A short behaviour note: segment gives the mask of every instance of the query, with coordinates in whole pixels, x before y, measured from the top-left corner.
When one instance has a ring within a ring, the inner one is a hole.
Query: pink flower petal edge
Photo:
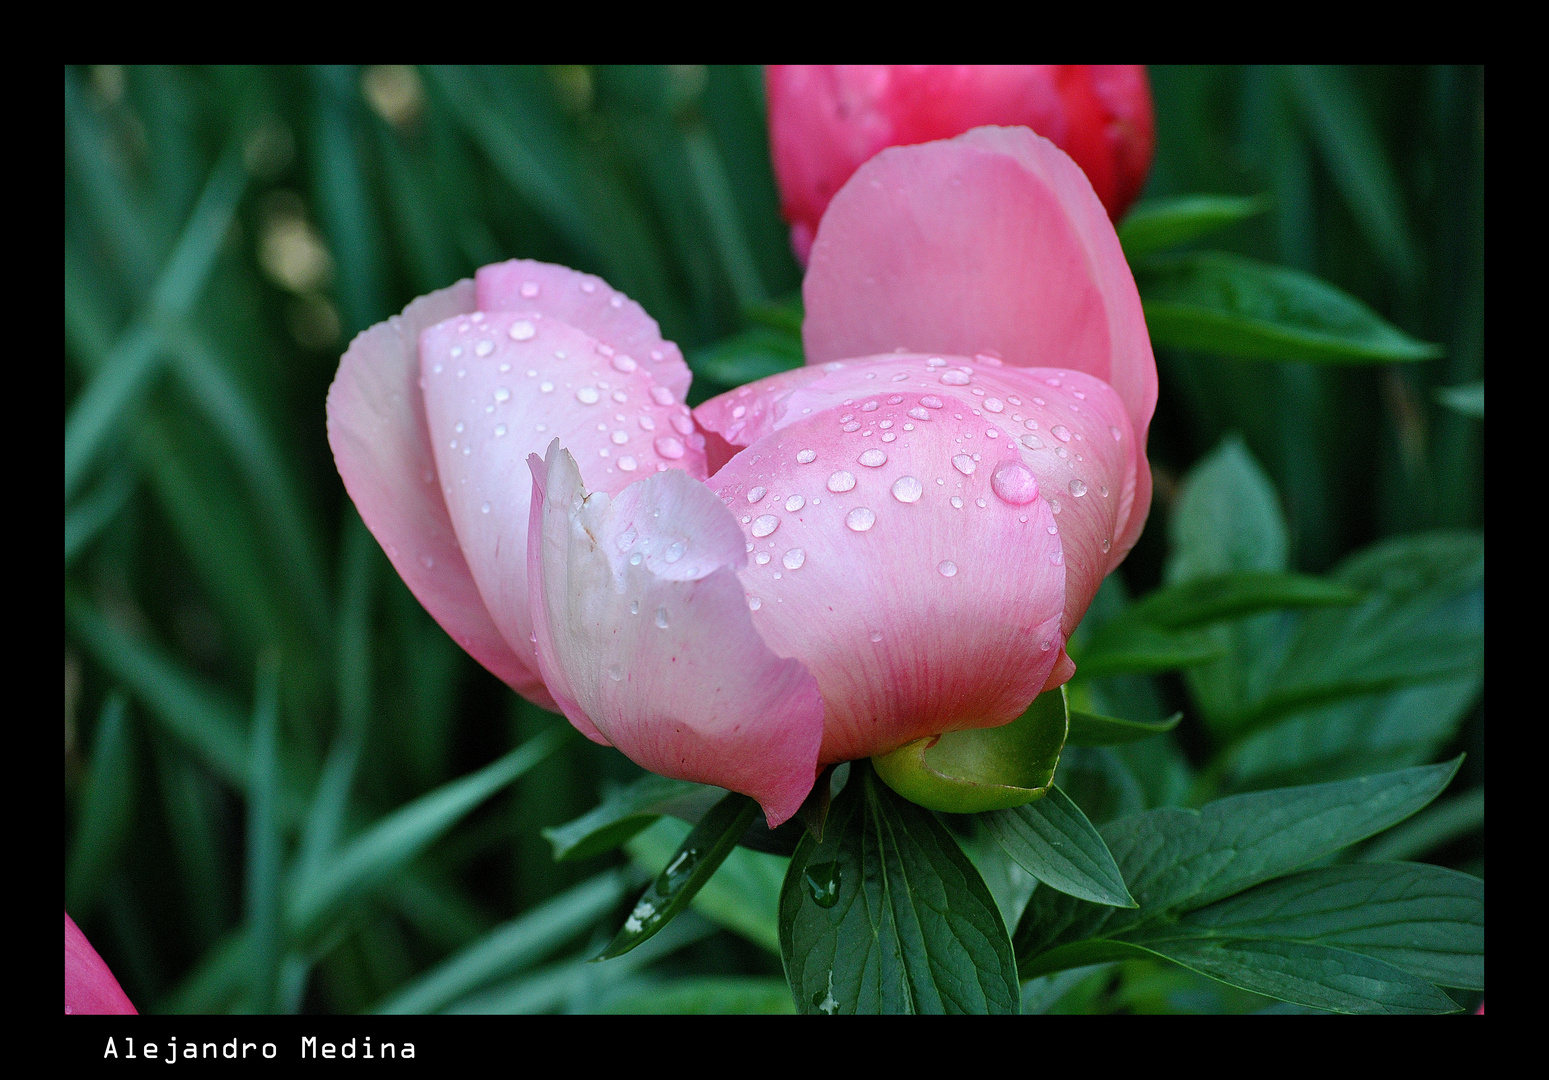
[[[136,1010],[106,964],[66,912],[65,914],[65,1013],[81,1015],[94,1014],[138,1014]]]
[[[474,282],[466,280],[413,301],[402,313],[359,334],[344,355],[327,399],[327,433],[338,471],[359,513],[406,584],[442,628],[480,663],[518,693],[543,706],[553,705],[538,673],[509,646],[487,611],[458,542],[437,477],[420,385],[419,335],[427,327],[475,309]]]
[[[555,441],[544,458],[529,458],[534,478],[529,545],[532,616],[541,671],[562,710],[583,732],[591,727],[638,764],[661,775],[726,787],[759,800],[772,828],[792,816],[813,786],[823,734],[823,705],[815,679],[798,660],[780,658],[759,638],[737,571],[747,560],[737,523],[704,484],[675,469],[627,486],[615,496],[585,490],[574,458]]]
[[[1156,371],[1137,291],[1112,225],[1086,177],[1070,158],[1048,141],[1023,128],[979,128],[949,141],[886,149],[857,170],[831,202],[817,233],[803,290],[806,312],[803,336],[809,365],[901,350],[996,358],[1008,366],[1075,369],[1107,382],[1123,402],[1139,445],[1143,449],[1157,395]],[[1149,465],[1139,456],[1133,502],[1135,509],[1114,544],[1122,555],[1135,543],[1148,511],[1151,488]]]

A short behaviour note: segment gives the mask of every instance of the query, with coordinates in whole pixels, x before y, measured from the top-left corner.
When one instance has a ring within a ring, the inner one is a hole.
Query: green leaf
[[[1120,618],[1109,623],[1091,635],[1073,656],[1082,679],[1131,674],[1151,674],[1200,666],[1220,659],[1227,654],[1226,646],[1201,631],[1170,631],[1141,622]]]
[[[1147,950],[1212,978],[1265,995],[1296,1003],[1343,1013],[1430,1014],[1458,1011],[1458,1006],[1438,988],[1398,968],[1362,954],[1334,948],[1289,941],[1222,938],[1176,938],[1149,944]]]
[[[373,1011],[388,1014],[431,1013],[500,979],[520,971],[556,949],[606,913],[623,897],[635,879],[626,871],[614,870],[598,875],[493,930],[402,989]]]
[[[739,386],[784,371],[799,367],[805,362],[800,338],[782,329],[755,326],[689,355],[689,363],[696,377],[729,387]]]
[[[281,958],[280,877],[282,846],[278,814],[279,791],[278,745],[278,658],[267,652],[259,663],[252,730],[247,822],[247,863],[245,881],[246,919],[250,941],[249,1006],[255,1013],[264,1014],[274,1011]]]
[[[1273,648],[1265,646],[1251,693],[1224,722],[1240,732],[1335,700],[1392,691],[1419,683],[1463,679],[1479,671],[1483,661],[1483,539],[1472,533],[1432,533],[1389,539],[1358,554],[1334,570],[1333,579],[1367,594],[1360,604],[1347,608],[1301,613],[1292,633],[1280,635]]]
[[[1185,915],[1174,928],[1157,931],[1162,939],[1180,931],[1202,936],[1303,942],[1358,952],[1393,965],[1424,980],[1446,986],[1484,989],[1484,884],[1480,879],[1440,867],[1413,863],[1360,863],[1314,869],[1276,880]]]
[[[739,845],[730,852],[720,867],[691,899],[691,906],[698,912],[775,954],[779,952],[778,927],[779,894],[790,861],[786,857],[749,849]],[[626,847],[636,864],[648,873],[668,864],[686,839],[692,827],[687,821],[667,818],[629,840]]]
[[[673,857],[637,903],[622,928],[598,959],[607,960],[628,952],[655,935],[684,908],[721,865],[758,812],[758,804],[747,796],[733,793],[727,795],[708,811],[680,845]]]
[[[986,814],[982,819],[992,836],[1019,865],[1052,889],[1100,904],[1130,907],[1138,906],[1126,889],[1122,875],[1097,830],[1080,810],[1057,786],[1051,785],[1046,796],[1035,802]]]
[[[871,759],[878,776],[893,790],[921,806],[950,813],[973,813],[1021,805],[1041,797],[1053,778],[1068,729],[1067,695],[1063,687],[1037,696],[1020,718],[1000,727],[957,731],[915,741],[890,753]]]
[[[1362,853],[1361,860],[1371,862],[1417,858],[1482,828],[1484,824],[1485,808],[1484,789],[1480,786],[1462,795],[1432,805],[1410,820],[1373,841]]]
[[[304,943],[317,939],[327,919],[341,907],[366,895],[402,866],[417,857],[467,813],[545,759],[563,742],[563,733],[551,732],[535,737],[482,770],[430,792],[384,818],[342,848],[317,876],[300,882],[289,898],[285,919],[292,939]]]
[[[1132,721],[1072,710],[1070,714],[1070,730],[1067,743],[1074,746],[1101,746],[1122,744],[1136,741],[1173,730],[1181,720],[1182,713],[1178,712],[1161,721]]]
[[[1117,229],[1126,257],[1131,262],[1197,239],[1260,213],[1267,208],[1268,201],[1263,197],[1208,195],[1185,195],[1143,202],[1132,209]]]
[[[238,150],[231,148],[214,171],[154,289],[148,307],[102,361],[92,381],[70,410],[65,429],[65,499],[69,498],[105,444],[107,438],[156,374],[163,326],[187,310],[201,291],[230,225],[247,180]]]
[[[541,834],[551,843],[555,861],[584,859],[614,849],[654,823],[663,814],[672,814],[691,822],[698,821],[708,809],[726,794],[718,788],[647,774],[630,784],[611,792],[599,805],[585,815],[559,826],[544,829]]]
[[[1081,808],[1091,822],[1100,826],[1117,818],[1142,812],[1147,806],[1146,794],[1137,776],[1111,747],[1084,747],[1067,745],[1056,774],[1056,784]]]
[[[66,511],[64,527],[64,560],[66,567],[115,519],[134,493],[136,483],[133,471],[125,467],[114,468],[90,493],[83,496]]]
[[[1482,380],[1476,382],[1448,387],[1441,387],[1436,390],[1437,400],[1447,407],[1461,414],[1481,419],[1484,417],[1484,384]]]
[[[794,1014],[789,990],[783,980],[748,976],[681,978],[617,1000],[609,1004],[603,1011],[612,1014],[707,1015]]]
[[[76,814],[78,824],[67,866],[64,906],[79,920],[89,919],[124,842],[131,822],[135,799],[135,758],[125,698],[115,691],[105,699],[95,730],[88,773]]]
[[[1017,1013],[1021,1000],[1014,959],[996,903],[974,867],[933,814],[894,794],[864,762],[855,762],[847,785],[833,803],[822,843],[804,835],[793,857],[781,896],[780,944],[792,993],[800,1013]]]
[[[1397,823],[1429,803],[1451,781],[1460,760],[1344,781],[1234,796],[1208,804],[1198,811],[1166,807],[1112,821],[1100,830],[1139,909],[1123,909],[1092,904],[1049,890],[1036,890],[1014,938],[1024,978],[1116,956],[1091,956],[1102,941],[1129,943],[1150,919],[1164,919],[1195,909],[1305,865]]]
[[[1298,361],[1329,364],[1368,364],[1417,361],[1442,356],[1441,347],[1414,339],[1338,288],[1299,271],[1219,251],[1153,259],[1135,267],[1147,324],[1154,345],[1182,348],[1250,360]]]
[[[1248,571],[1239,571],[1208,577],[1191,579],[1157,589],[1132,605],[1120,618],[1140,620],[1170,630],[1190,629],[1274,610],[1353,605],[1362,598],[1360,593],[1339,582],[1309,575]]]

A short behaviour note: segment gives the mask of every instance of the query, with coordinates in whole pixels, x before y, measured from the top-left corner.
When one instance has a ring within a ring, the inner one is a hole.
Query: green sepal
[[[890,753],[871,759],[878,775],[898,794],[925,808],[951,813],[976,813],[1025,805],[1047,793],[1069,730],[1069,710],[1064,686],[1040,695],[1019,718],[1001,727],[953,732],[914,741]]]

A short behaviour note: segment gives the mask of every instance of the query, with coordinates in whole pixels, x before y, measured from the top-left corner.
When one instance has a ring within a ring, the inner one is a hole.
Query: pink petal
[[[971,430],[979,445],[1012,446],[1037,479],[1044,499],[1056,508],[1066,574],[1064,634],[1074,630],[1101,581],[1124,557],[1118,540],[1132,524],[1140,457],[1123,405],[1108,385],[1084,373],[1063,369],[1012,368],[991,360],[925,355],[898,354],[811,366],[773,376],[703,403],[694,414],[701,424],[742,445],[753,445],[803,419],[831,413],[867,446],[877,446],[890,454],[908,425],[926,425],[950,416],[979,422]],[[726,424],[737,407],[744,413],[731,427]],[[719,471],[712,486],[723,482]]]
[[[922,400],[918,390],[894,393],[887,372],[923,364],[885,359],[875,365],[884,391],[806,416],[793,404],[790,422],[737,455],[710,482],[738,519],[754,558],[740,573],[758,630],[776,653],[801,659],[816,678],[826,707],[823,763],[887,752],[906,742],[946,731],[1000,725],[1018,716],[1045,683],[1060,653],[1067,576],[1060,537],[1049,531],[1057,521],[1010,435],[987,438],[989,426],[951,386],[923,421],[909,414]],[[1023,471],[1016,486],[991,481],[1002,464]],[[792,399],[820,401],[822,381],[795,392]]]
[[[1142,448],[1156,401],[1156,370],[1136,288],[1111,223],[1082,171],[1051,143],[1021,128],[980,128],[947,142],[887,149],[862,166],[835,197],[818,231],[803,291],[807,314],[803,334],[809,364],[901,350],[997,356],[1010,366],[1060,367],[1083,371],[1110,384],[1123,402]],[[1137,506],[1148,509],[1151,478],[1142,458],[1137,479]],[[1146,515],[1132,516],[1117,546],[1127,551]]]
[[[532,480],[526,457],[558,436],[583,457],[585,479],[597,490],[615,493],[636,479],[663,469],[686,469],[697,479],[704,477],[703,452],[687,409],[654,381],[648,369],[626,355],[609,349],[581,330],[536,312],[484,312],[449,319],[422,332],[420,339],[421,367],[427,420],[446,506],[461,548],[486,606],[507,643],[522,656],[532,656],[532,627],[528,601],[527,542]]]
[[[662,775],[712,784],[750,795],[762,804],[771,827],[792,816],[813,785],[823,733],[823,704],[813,677],[797,660],[781,659],[758,635],[736,572],[747,559],[737,524],[704,485],[677,470],[655,474],[609,498],[605,492],[587,493],[573,457],[555,441],[544,460],[530,458],[534,481],[529,559],[533,617],[542,671],[566,715],[581,728],[593,727],[640,766]]]
[[[437,480],[419,383],[418,340],[422,329],[458,313],[474,311],[474,283],[466,280],[413,301],[402,313],[357,335],[343,358],[327,399],[327,430],[336,465],[347,490],[365,522],[408,587],[447,633],[478,661],[517,692],[547,709],[553,704],[536,671],[511,650],[487,612],[458,544]]]
[[[67,913],[65,913],[65,945],[64,958],[65,980],[65,1014],[133,1014],[137,1012],[108,967]]]
[[[557,265],[528,260],[512,260],[483,267],[476,272],[477,306],[480,311],[533,311],[580,329],[598,341],[635,360],[680,401],[686,397],[692,376],[677,345],[662,338],[658,325],[639,304],[611,288],[603,279]]]

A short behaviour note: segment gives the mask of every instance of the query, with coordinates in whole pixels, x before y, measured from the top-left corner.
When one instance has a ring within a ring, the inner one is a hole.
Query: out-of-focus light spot
[[[386,121],[396,126],[405,126],[413,123],[423,111],[424,103],[423,85],[417,71],[410,65],[374,65],[366,67],[361,76],[362,93],[371,108]]]
[[[333,260],[321,238],[306,218],[303,204],[293,192],[276,191],[266,201],[258,244],[258,259],[266,274],[279,285],[298,294],[311,293],[326,286],[333,277]]]
[[[302,347],[314,350],[323,350],[337,345],[341,331],[341,322],[339,314],[333,305],[326,297],[313,293],[297,297],[286,307],[286,321],[293,336]]]

